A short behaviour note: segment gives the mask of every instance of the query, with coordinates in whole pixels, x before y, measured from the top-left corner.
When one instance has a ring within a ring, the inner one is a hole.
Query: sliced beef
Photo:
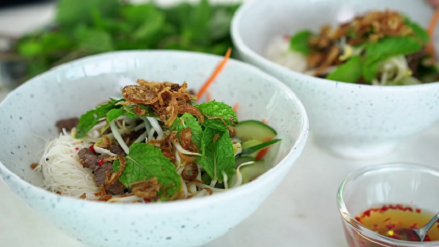
[[[56,126],[61,134],[64,128],[67,131],[71,131],[71,129],[77,126],[79,121],[78,118],[74,117],[76,118],[63,119],[56,122]]]
[[[106,162],[101,166],[97,166],[94,173],[94,180],[97,186],[100,187],[103,183],[108,193],[115,195],[119,195],[124,194],[124,191],[125,187],[121,182],[117,181],[109,186],[105,185],[106,173],[107,169],[108,170],[112,173],[113,173],[113,162]]]
[[[108,161],[104,163],[100,166],[98,165],[99,161],[104,159],[110,157],[109,155],[105,154],[99,156],[87,148],[82,148],[78,153],[79,159],[81,163],[85,168],[89,168],[93,170],[94,176],[94,181],[99,188],[103,183],[108,193],[116,195],[124,194],[125,186],[118,181],[109,186],[105,185],[106,171],[108,170],[113,174],[113,161]],[[122,152],[123,154],[123,149]]]
[[[408,66],[412,72],[412,76],[416,77],[417,75],[419,65],[423,56],[424,50],[423,48],[421,51],[408,55],[406,57],[408,64]]]
[[[88,148],[84,148],[80,150],[79,150],[78,154],[80,162],[83,166],[83,167],[92,169],[93,171],[96,167],[98,162],[98,155],[97,155],[89,149]]]
[[[121,148],[119,144],[117,144],[113,143],[109,149],[109,150],[111,153],[125,157],[126,155],[122,148]]]
[[[133,131],[128,134],[123,134],[122,137],[125,142],[129,147],[145,130],[144,129],[137,131]]]

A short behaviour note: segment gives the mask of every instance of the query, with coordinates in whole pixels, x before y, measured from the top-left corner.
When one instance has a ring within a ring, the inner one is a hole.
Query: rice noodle
[[[98,192],[99,189],[93,180],[91,170],[82,166],[76,157],[79,149],[88,148],[91,144],[86,142],[77,140],[72,137],[65,131],[56,139],[50,142],[45,149],[38,166],[36,170],[41,170],[44,176],[43,187],[53,192],[59,191],[64,195],[75,197],[80,197],[83,193],[92,194]]]

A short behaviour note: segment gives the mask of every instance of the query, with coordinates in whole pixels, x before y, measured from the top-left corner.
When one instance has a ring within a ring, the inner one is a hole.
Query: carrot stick
[[[207,90],[206,93],[206,102],[210,102],[211,100],[211,96],[209,92]]]
[[[238,103],[234,105],[232,109],[236,112],[239,107],[239,103]]]
[[[427,30],[430,37],[430,41],[426,48],[426,52],[434,56],[435,54],[435,50],[432,41],[434,36],[434,32],[437,25],[437,23],[439,19],[439,9],[437,10],[435,10],[434,14],[430,22],[429,26]]]
[[[208,87],[212,84],[214,80],[218,75],[221,71],[225,65],[227,61],[230,57],[232,48],[229,48],[224,58],[218,65],[210,77],[203,85],[197,94],[197,99],[200,99],[202,96],[206,91]]]

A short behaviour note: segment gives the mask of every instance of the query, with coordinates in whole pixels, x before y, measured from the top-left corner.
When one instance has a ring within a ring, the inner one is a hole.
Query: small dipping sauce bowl
[[[434,169],[426,166],[406,163],[390,163],[381,165],[369,166],[354,172],[345,179],[339,188],[337,195],[337,200],[338,208],[342,218],[342,223],[346,239],[349,247],[375,247],[382,246],[403,247],[426,246],[439,246],[439,241],[421,242],[412,242],[399,240],[384,236],[374,231],[367,228],[358,221],[358,216],[362,213],[371,209],[390,208],[408,208],[419,213],[421,209],[433,213],[439,212],[439,198],[437,190],[439,187],[439,170]],[[437,227],[433,225],[432,231],[439,231]]]

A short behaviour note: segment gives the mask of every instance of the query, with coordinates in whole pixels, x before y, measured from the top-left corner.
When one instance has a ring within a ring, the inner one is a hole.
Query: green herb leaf
[[[195,143],[199,150],[201,150],[201,140],[203,135],[203,131],[200,124],[197,119],[197,118],[192,115],[188,113],[184,113],[181,118],[177,117],[172,126],[172,130],[178,132],[177,136],[179,137],[182,130],[186,128],[190,128],[192,131],[192,135],[191,140]]]
[[[102,16],[113,16],[117,11],[120,7],[120,2],[117,0],[90,0],[84,1],[78,4],[77,0],[62,0],[58,2],[58,7],[55,20],[59,23],[64,27],[71,27],[76,25],[79,23],[90,23],[91,19],[92,19],[90,10],[94,9],[98,9]]]
[[[83,27],[79,27],[75,33],[79,43],[79,47],[84,50],[91,53],[97,53],[111,51],[115,49],[113,43],[112,38],[109,33],[103,30],[93,29]]]
[[[363,68],[363,76],[366,82],[370,82],[377,76],[379,65],[382,61],[394,56],[411,54],[420,51],[422,48],[422,44],[418,42],[415,38],[407,36],[403,37],[386,37],[375,43],[369,44],[366,49],[365,59],[366,58]]]
[[[410,19],[406,17],[405,20],[405,24],[411,28],[412,28],[414,34],[419,40],[421,42],[424,44],[428,44],[430,39],[428,32],[426,30],[416,23],[411,21]]]
[[[148,144],[142,143],[134,143],[130,148],[129,155],[125,157],[127,163],[123,172],[119,178],[119,181],[127,187],[136,182],[145,181],[156,177],[162,186],[161,190],[159,192],[159,196],[163,195],[165,187],[166,189],[166,198],[170,197],[180,190],[181,184],[180,176],[177,172],[174,165],[170,161],[168,158],[164,157],[160,149]],[[120,161],[116,160],[113,164],[113,169],[116,173],[120,168]]]
[[[228,130],[222,132],[215,129],[206,128],[203,133],[202,142],[202,154],[201,163],[204,168],[211,178],[220,182],[223,181],[223,176],[222,172],[225,172],[230,179],[234,173],[235,159],[233,145],[229,136]],[[217,135],[221,136],[214,142],[214,138],[215,140]]]
[[[362,74],[362,64],[361,60],[359,56],[352,56],[347,62],[339,66],[331,73],[327,76],[327,79],[341,82],[354,83],[358,81],[361,78]]]
[[[140,116],[135,113],[133,109],[135,105],[127,106],[123,106],[125,113],[126,116],[133,119],[134,118],[144,117],[149,116],[154,116],[154,112],[148,106],[139,104],[139,106],[141,109],[146,111],[146,113],[144,115]]]
[[[124,99],[116,100],[116,101],[112,99],[109,103],[101,105],[92,110],[88,111],[80,117],[79,122],[77,127],[77,131],[76,138],[80,139],[87,135],[87,134],[98,122],[100,118],[106,117],[109,112],[110,111],[115,108],[121,106],[116,106],[116,103],[123,101],[124,101]]]
[[[310,53],[309,38],[312,34],[312,32],[308,30],[304,30],[297,33],[293,36],[291,37],[290,42],[290,49],[301,53],[305,55],[309,55]]]
[[[110,122],[116,119],[121,116],[125,113],[125,110],[123,108],[120,108],[116,109],[111,109],[107,114],[107,121]]]
[[[200,105],[195,105],[202,113],[210,117],[219,117],[223,119],[227,125],[234,125],[234,123],[238,121],[236,114],[232,107],[228,105],[221,102],[217,102],[214,100],[207,103],[203,103]],[[209,119],[205,116],[204,125],[206,127],[223,131],[227,129],[227,127],[221,119]]]
[[[273,139],[275,140],[268,141],[261,144],[256,145],[248,148],[243,149],[240,155],[243,156],[248,155],[265,148],[278,142],[282,140],[280,139]]]

